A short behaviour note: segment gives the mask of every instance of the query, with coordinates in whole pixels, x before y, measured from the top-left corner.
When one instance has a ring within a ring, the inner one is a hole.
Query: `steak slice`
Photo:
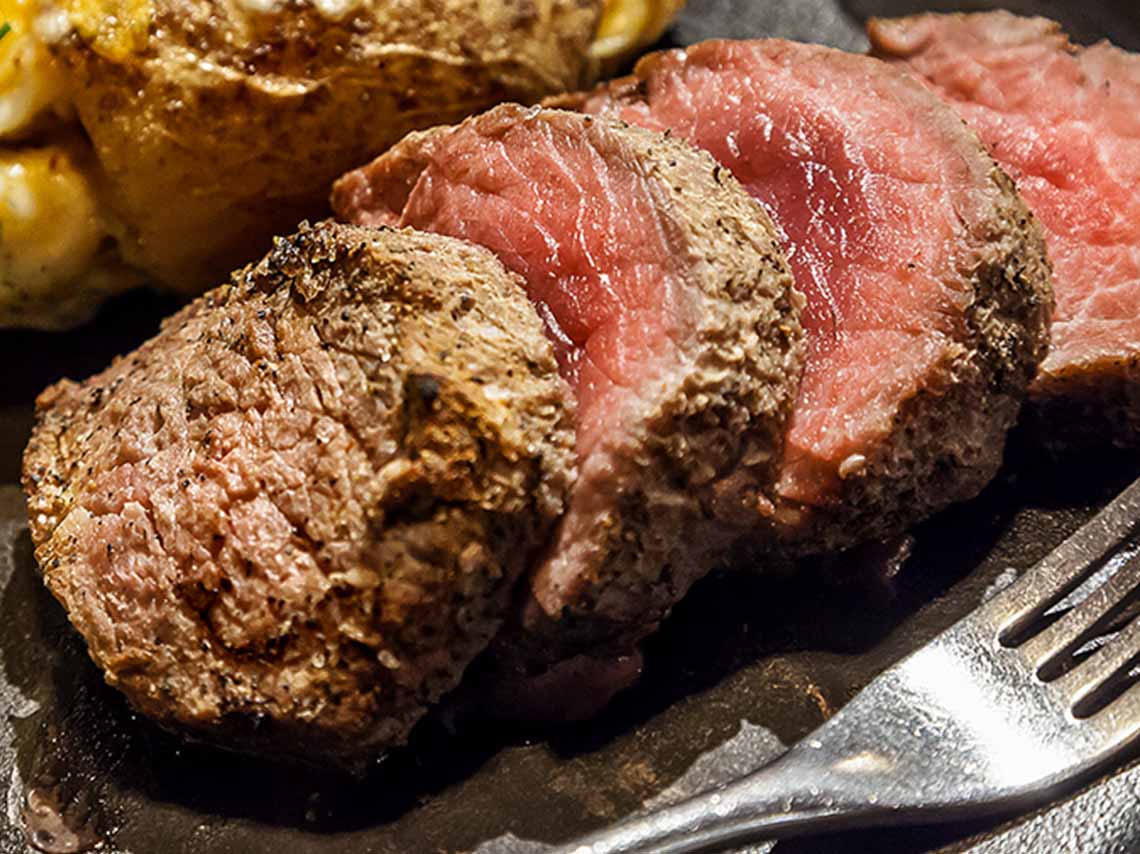
[[[874,51],[904,62],[967,119],[1013,177],[1043,225],[1053,262],[1056,300],[1052,347],[1030,392],[1037,432],[1050,445],[1099,443],[1140,448],[1140,70],[1140,57],[1103,42],[1085,50],[1072,45],[1055,22],[997,12],[967,15],[930,15],[894,20],[873,20],[868,27]]]
[[[793,552],[825,551],[898,532],[933,511],[976,494],[999,467],[1005,437],[1046,347],[1050,307],[1049,269],[1039,228],[1009,181],[955,114],[905,73],[877,60],[812,45],[764,40],[706,42],[684,51],[655,53],[640,61],[631,77],[551,102],[673,133],[710,152],[769,210],[781,231],[797,285],[808,297],[803,320],[809,343],[805,372],[787,440],[773,533]]]
[[[565,650],[625,645],[648,632],[727,547],[722,518],[746,505],[749,519],[772,508],[763,491],[769,487],[800,369],[799,302],[769,218],[725,171],[704,154],[662,135],[568,112],[504,105],[458,126],[412,137],[336,184],[331,202],[338,216],[354,223],[408,225],[461,237],[489,248],[522,277],[553,341],[561,372],[577,393],[579,476],[553,542],[533,574],[531,602],[522,621],[548,660],[555,643]]]
[[[37,400],[38,420],[23,462],[32,536],[47,585],[67,610],[97,664],[138,710],[165,725],[232,747],[356,767],[403,739],[427,706],[456,684],[465,667],[501,627],[513,583],[549,532],[574,476],[572,401],[536,315],[516,278],[485,250],[437,235],[321,224],[279,241],[271,254],[168,320],[155,338],[81,385],[64,380]]]

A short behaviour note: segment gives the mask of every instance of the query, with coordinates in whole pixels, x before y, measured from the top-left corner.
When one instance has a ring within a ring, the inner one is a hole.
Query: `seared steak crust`
[[[721,559],[732,536],[726,522],[772,511],[771,488],[802,361],[801,296],[796,292],[770,219],[724,168],[682,141],[607,119],[506,105],[452,127],[409,138],[369,165],[340,179],[331,199],[338,217],[356,223],[397,223],[442,230],[484,243],[506,261],[530,271],[531,298],[542,306],[547,276],[559,278],[574,305],[596,306],[600,296],[575,283],[592,275],[618,281],[624,260],[660,238],[646,265],[660,271],[646,301],[628,300],[621,310],[649,320],[628,325],[637,331],[654,322],[671,328],[660,351],[647,346],[608,372],[640,371],[641,378],[600,403],[589,403],[580,386],[579,477],[552,545],[534,573],[520,631],[495,644],[502,650],[532,647],[525,659],[550,661],[585,650],[623,649],[653,629],[696,580]],[[590,259],[584,274],[568,260],[545,267],[542,255],[570,258],[584,244]],[[548,240],[532,250],[514,235],[534,221]],[[572,374],[580,352],[592,353],[592,342],[565,347],[564,374]],[[455,222],[443,191],[476,199]],[[575,311],[555,308],[554,327],[584,326]],[[591,220],[556,216],[560,203]],[[501,180],[513,167],[526,175],[516,183]],[[549,156],[553,165],[527,172],[535,160]],[[598,222],[610,224],[601,241],[591,229]],[[660,308],[656,318],[643,308],[644,302]],[[537,201],[523,191],[533,182]]]
[[[1040,227],[1023,202],[1010,178],[987,157],[991,185],[997,190],[987,216],[971,225],[971,243],[958,270],[972,297],[961,319],[957,344],[917,392],[899,406],[888,438],[870,452],[861,468],[843,479],[838,504],[810,514],[808,527],[796,531],[796,551],[812,553],[842,548],[867,540],[898,535],[918,521],[954,503],[975,497],[995,476],[1002,463],[1006,434],[1016,423],[1026,392],[1047,352],[1052,304],[1049,263]]]
[[[271,254],[168,320],[155,338],[85,383],[61,382],[43,393],[23,470],[33,538],[47,584],[87,642],[91,656],[138,710],[167,725],[226,745],[354,766],[401,741],[426,708],[452,686],[501,625],[513,582],[546,536],[573,478],[573,406],[537,317],[517,280],[484,250],[436,235],[320,224],[278,241]]]

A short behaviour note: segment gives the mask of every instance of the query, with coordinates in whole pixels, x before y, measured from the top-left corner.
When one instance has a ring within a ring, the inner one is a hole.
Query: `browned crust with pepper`
[[[547,533],[573,478],[573,408],[540,325],[517,280],[486,251],[433,235],[322,224],[279,241],[271,254],[168,320],[156,337],[83,384],[64,381],[41,394],[24,468],[32,536],[46,582],[86,641],[92,657],[137,709],[160,722],[242,750],[266,749],[308,760],[358,766],[403,739],[427,706],[456,684],[469,661],[487,644],[503,620],[512,584]]]

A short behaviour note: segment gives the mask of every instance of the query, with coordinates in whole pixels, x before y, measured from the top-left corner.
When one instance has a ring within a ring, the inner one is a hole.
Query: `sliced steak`
[[[278,241],[273,253],[169,319],[155,338],[81,385],[66,380],[42,393],[24,468],[33,542],[47,584],[86,641],[92,657],[137,709],[161,723],[228,746],[356,767],[402,739],[427,707],[449,689],[501,625],[514,581],[544,540],[574,476],[573,404],[537,317],[517,280],[487,251],[439,236],[326,224]]]
[[[707,156],[674,139],[579,114],[506,105],[454,127],[413,137],[336,184],[332,202],[337,215],[350,222],[409,225],[464,238],[489,248],[524,279],[555,348],[562,374],[577,392],[579,476],[554,540],[532,579],[533,602],[522,622],[538,636],[543,654],[556,642],[570,649],[607,642],[620,646],[648,632],[724,549],[723,515],[770,512],[769,487],[800,369],[799,302],[769,218],[727,172]]]
[[[932,15],[871,22],[867,30],[877,53],[903,61],[966,118],[1013,177],[1043,225],[1053,263],[1057,306],[1050,352],[1031,391],[1032,415],[1042,439],[1053,445],[1098,443],[1140,448],[1140,57],[1104,43],[1085,49],[1074,47],[1053,21],[997,12],[967,15]]]
[[[686,50],[652,54],[637,65],[634,75],[588,93],[551,102],[676,134],[713,154],[766,206],[781,230],[798,287],[807,295],[808,360],[788,437],[774,532],[794,551],[819,552],[894,533],[947,504],[972,496],[993,476],[1000,462],[1005,437],[1046,347],[1050,306],[1049,270],[1039,229],[1010,182],[954,113],[906,74],[877,60],[810,45],[769,40],[706,42]]]

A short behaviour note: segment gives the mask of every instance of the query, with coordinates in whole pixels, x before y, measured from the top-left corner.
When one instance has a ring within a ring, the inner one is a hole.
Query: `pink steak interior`
[[[661,56],[649,72],[644,100],[622,103],[616,114],[627,121],[660,130],[669,129],[717,157],[769,210],[781,230],[798,287],[808,296],[803,323],[809,335],[808,363],[793,419],[780,488],[783,496],[807,503],[825,503],[833,493],[839,465],[889,433],[898,404],[919,387],[930,368],[943,359],[955,318],[960,317],[967,295],[953,272],[955,244],[961,233],[959,214],[968,205],[961,193],[974,179],[944,133],[898,91],[899,76],[881,63],[820,48],[783,42],[708,42],[688,51]],[[613,112],[616,106],[601,94],[586,104],[586,111]]]
[[[1017,181],[1019,189],[1044,226],[1054,271],[1056,303],[1051,352],[1043,368],[1046,374],[1140,353],[1140,57],[1103,44],[1073,54],[1065,37],[1045,20],[1020,18],[1005,13],[962,17],[939,16],[878,25],[874,34],[883,49],[905,57],[970,122]]]
[[[466,239],[493,250],[508,268],[522,275],[552,339],[562,374],[576,390],[579,403],[579,455],[585,457],[606,432],[622,398],[650,383],[675,352],[672,336],[677,331],[674,263],[644,177],[612,156],[605,156],[581,133],[566,133],[545,120],[503,122],[479,121],[462,125],[439,146],[408,197],[399,224]]]

